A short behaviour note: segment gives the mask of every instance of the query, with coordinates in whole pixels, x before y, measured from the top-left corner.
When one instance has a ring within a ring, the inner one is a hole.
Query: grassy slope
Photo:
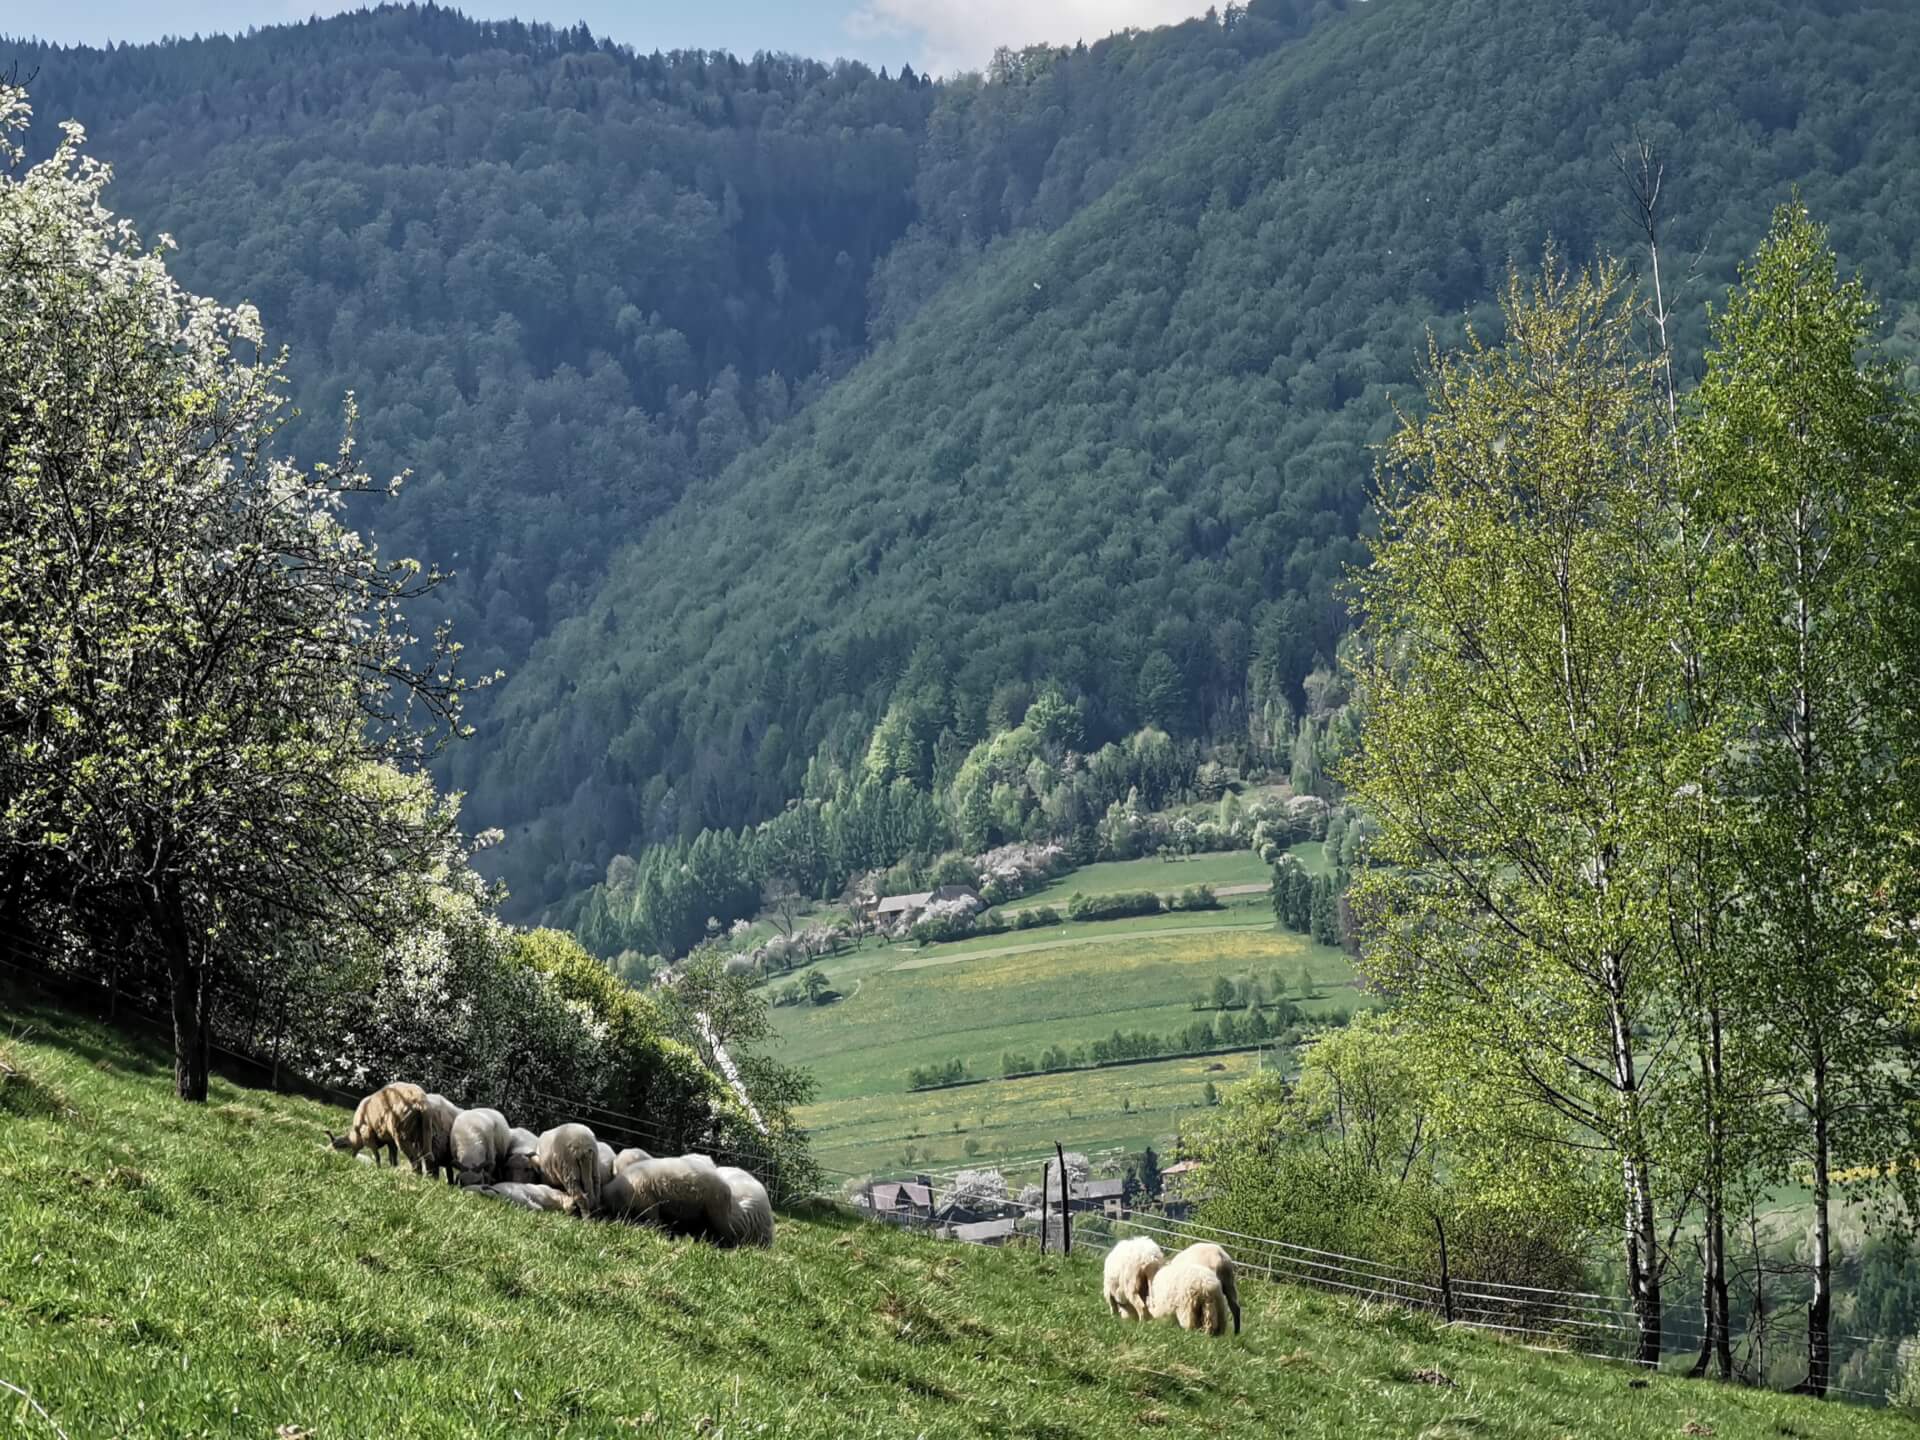
[[[1172,1435],[1507,1437],[1671,1437],[1692,1421],[1724,1439],[1887,1440],[1917,1434],[1903,1418],[1661,1378],[1633,1390],[1621,1369],[1541,1355],[1317,1296],[1249,1285],[1245,1336],[1210,1342],[1166,1327],[1124,1328],[1103,1313],[1095,1260],[964,1249],[837,1221],[784,1221],[775,1252],[729,1252],[504,1208],[321,1152],[316,1127],[338,1112],[218,1082],[208,1107],[187,1108],[169,1098],[164,1061],[98,1029],[0,997],[0,1021],[34,1031],[7,1051],[26,1078],[0,1084],[0,1377],[32,1391],[70,1435],[363,1437],[660,1435],[1134,1437],[1144,1425]],[[0,1410],[7,1434],[53,1434],[10,1395]],[[1454,1378],[1450,1389],[1411,1380],[1429,1366]]]

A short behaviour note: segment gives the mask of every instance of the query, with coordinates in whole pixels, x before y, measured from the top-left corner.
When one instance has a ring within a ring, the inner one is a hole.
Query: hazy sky
[[[458,7],[477,17],[538,19],[562,25],[584,20],[594,32],[642,49],[715,48],[749,54],[758,49],[785,50],[824,59],[846,56],[895,67],[904,61],[940,73],[983,65],[995,45],[1097,39],[1119,28],[1162,24],[1203,12],[1209,0],[703,0],[467,0]],[[0,0],[0,33],[85,45],[240,30],[353,8],[331,0]]]

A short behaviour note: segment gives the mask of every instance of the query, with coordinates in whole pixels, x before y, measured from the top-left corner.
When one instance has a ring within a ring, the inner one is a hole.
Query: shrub
[[[1018,912],[1014,917],[1014,927],[1019,930],[1026,930],[1062,924],[1062,918],[1057,910],[1049,906],[1042,906]]]
[[[1163,907],[1159,896],[1151,892],[1141,891],[1095,896],[1086,896],[1077,893],[1070,898],[1067,912],[1070,919],[1084,921],[1111,919],[1160,913]]]
[[[1173,911],[1193,911],[1216,910],[1223,907],[1213,888],[1205,884],[1189,887],[1170,898],[1167,908]]]

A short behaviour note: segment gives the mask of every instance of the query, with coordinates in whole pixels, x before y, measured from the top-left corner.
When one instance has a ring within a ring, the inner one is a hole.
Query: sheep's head
[[[337,1151],[349,1151],[354,1149],[348,1137],[344,1135],[337,1135],[323,1127],[323,1134],[325,1134],[331,1149]]]

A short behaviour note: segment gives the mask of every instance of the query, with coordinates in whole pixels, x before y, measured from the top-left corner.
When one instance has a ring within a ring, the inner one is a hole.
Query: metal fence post
[[[1064,1159],[1064,1153],[1060,1142],[1056,1141],[1056,1154],[1059,1164],[1061,1191],[1062,1255],[1071,1254],[1070,1186],[1070,1182]]]
[[[1042,1191],[1040,1203],[1040,1247],[1042,1255],[1046,1253],[1049,1227],[1050,1179],[1053,1162],[1043,1162],[1042,1183]]]

